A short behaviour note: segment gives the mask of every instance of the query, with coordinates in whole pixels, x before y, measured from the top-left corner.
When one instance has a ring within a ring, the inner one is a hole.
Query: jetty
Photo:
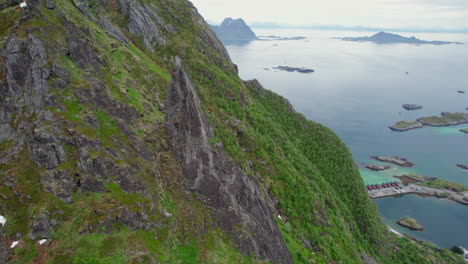
[[[367,188],[369,197],[373,199],[385,198],[386,197],[401,196],[410,194],[414,194],[419,195],[423,197],[435,197],[443,199],[447,199],[464,205],[468,205],[468,191],[462,192],[457,192],[449,190],[443,189],[438,189],[420,185],[411,183],[407,185],[398,184],[397,186],[393,186],[376,188]]]

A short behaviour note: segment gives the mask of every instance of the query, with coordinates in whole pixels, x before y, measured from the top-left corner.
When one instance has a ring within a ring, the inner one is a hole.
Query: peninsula
[[[441,116],[437,116],[423,117],[418,119],[414,121],[398,121],[395,125],[388,127],[395,131],[405,131],[426,126],[433,126],[437,127],[458,125],[468,123],[468,113],[456,112],[457,113],[442,112]],[[467,129],[460,130],[466,133]]]
[[[380,32],[368,37],[369,36],[361,37],[345,37],[340,39],[345,41],[364,42],[373,42],[379,44],[389,44],[402,43],[419,45],[426,44],[438,45],[453,44],[464,44],[459,42],[435,41],[429,41],[421,40],[415,37],[405,37],[400,35],[384,32]]]

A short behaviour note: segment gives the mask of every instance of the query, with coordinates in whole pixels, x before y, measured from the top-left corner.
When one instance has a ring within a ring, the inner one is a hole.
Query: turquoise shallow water
[[[376,200],[380,212],[387,224],[398,231],[429,241],[437,241],[438,246],[449,248],[455,244],[459,244],[466,248],[468,247],[466,227],[468,220],[467,208],[456,203],[450,201],[433,198],[423,198],[416,195],[409,195],[404,197],[394,198],[385,198]],[[424,232],[411,231],[395,223],[404,216],[414,217],[425,229]],[[444,207],[444,211],[434,212],[433,208]],[[434,220],[434,214],[438,215]]]
[[[417,46],[404,44],[382,45],[341,41],[333,37],[369,35],[373,33],[296,30],[255,30],[258,35],[307,36],[309,41],[258,41],[242,46],[227,46],[234,62],[239,66],[240,76],[244,79],[258,79],[265,87],[289,99],[296,109],[308,118],[332,128],[349,147],[357,164],[378,163],[369,157],[381,155],[393,155],[406,158],[415,164],[415,168],[402,168],[394,166],[390,169],[382,172],[373,172],[361,167],[361,174],[366,184],[394,181],[393,175],[412,173],[441,178],[468,185],[468,172],[457,168],[456,164],[468,164],[468,135],[459,131],[468,125],[452,127],[426,127],[405,132],[393,132],[387,127],[401,120],[413,120],[419,117],[437,115],[443,112],[464,112],[468,104],[468,93],[459,95],[458,90],[468,90],[468,75],[466,71],[468,64],[468,45]],[[445,230],[448,226],[466,230],[466,224],[449,216],[458,213],[468,217],[468,208],[461,205],[416,198],[389,199],[376,202],[387,224],[392,225],[395,219],[404,217],[406,210],[425,210],[429,227],[436,231],[413,235],[445,246],[459,243],[468,247],[468,231],[462,231],[463,236],[450,236]],[[468,42],[468,35],[458,34],[414,34],[420,39]],[[314,74],[303,74],[277,71],[270,68],[281,65],[316,69]],[[424,106],[421,111],[405,111],[401,104],[414,103]]]

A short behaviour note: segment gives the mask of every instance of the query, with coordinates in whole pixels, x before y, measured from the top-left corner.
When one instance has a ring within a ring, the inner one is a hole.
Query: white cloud
[[[438,28],[468,28],[468,0],[339,0],[291,0],[287,1],[269,0],[234,0],[230,1],[210,0],[191,0],[205,18],[211,21],[219,22],[226,17],[242,17],[248,22],[274,22],[282,24],[305,25],[318,25],[337,24],[351,26],[395,27]]]

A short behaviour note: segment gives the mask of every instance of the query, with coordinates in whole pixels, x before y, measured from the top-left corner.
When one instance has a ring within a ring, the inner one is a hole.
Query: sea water
[[[226,46],[234,63],[238,64],[241,79],[258,79],[265,87],[287,98],[297,110],[310,119],[332,128],[348,146],[357,164],[361,165],[361,174],[366,185],[397,180],[392,176],[413,173],[440,178],[468,185],[468,172],[459,168],[455,164],[468,164],[468,135],[459,131],[468,125],[441,128],[429,127],[403,132],[392,131],[387,127],[401,120],[414,120],[420,117],[438,115],[442,112],[465,112],[468,105],[468,45],[430,45],[390,44],[382,45],[365,42],[348,42],[335,38],[371,35],[376,32],[326,31],[302,30],[254,29],[258,35],[279,35],[284,37],[305,36],[308,40],[282,41],[255,41],[246,45]],[[468,247],[468,233],[465,228],[468,223],[468,207],[451,202],[414,196],[401,198],[386,198],[376,201],[380,212],[387,224],[419,238],[431,241],[444,247],[458,244]],[[415,164],[415,168],[403,168],[392,165],[391,169],[380,172],[369,171],[362,167],[363,163],[378,163],[369,157],[378,155],[392,155],[406,158]],[[421,39],[468,42],[468,34],[456,34],[400,33],[406,36],[415,36]],[[427,228],[424,232],[414,233],[395,226],[395,221],[412,214]],[[271,68],[281,66],[314,68],[315,73],[307,74],[279,71]],[[402,104],[422,104],[423,110],[409,111],[402,108]],[[457,90],[466,90],[466,94],[460,94]]]

